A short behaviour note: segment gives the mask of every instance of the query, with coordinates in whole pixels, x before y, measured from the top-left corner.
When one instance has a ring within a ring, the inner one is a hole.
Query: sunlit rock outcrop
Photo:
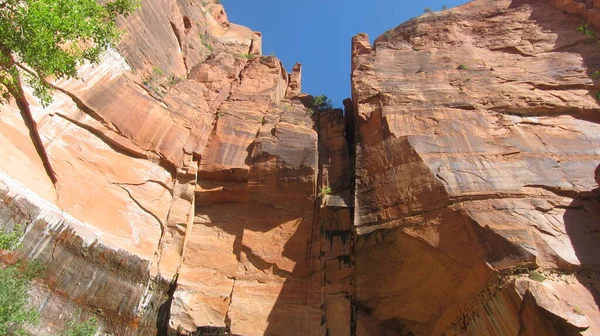
[[[458,8],[421,16],[383,34],[372,47],[364,34],[353,38],[353,96],[358,133],[355,231],[358,235],[355,245],[355,298],[366,307],[357,317],[357,335],[374,335],[384,332],[410,332],[420,335],[539,335],[594,334],[599,333],[598,286],[600,210],[593,177],[600,158],[600,116],[595,96],[598,86],[593,74],[599,66],[600,47],[591,38],[577,31],[582,19],[559,11],[544,1],[475,1]]]
[[[352,40],[352,99],[345,100],[343,109],[317,111],[301,89],[302,67],[298,62],[289,73],[275,56],[261,56],[261,34],[230,22],[222,5],[214,1],[145,0],[139,10],[119,24],[126,31],[119,45],[105,54],[99,66],[82,65],[79,79],[57,81],[53,104],[43,109],[28,97],[58,183],[54,185],[47,176],[16,105],[0,105],[0,224],[7,230],[21,223],[25,230],[23,249],[1,255],[4,263],[33,259],[46,267],[32,285],[31,302],[41,313],[42,323],[30,330],[39,336],[59,332],[79,309],[84,317],[98,317],[101,333],[120,335],[592,335],[600,334],[600,189],[600,120],[599,95],[600,47],[595,39],[578,31],[583,19],[600,28],[596,5],[589,1],[475,1],[460,7],[415,18],[371,41],[362,33]]]

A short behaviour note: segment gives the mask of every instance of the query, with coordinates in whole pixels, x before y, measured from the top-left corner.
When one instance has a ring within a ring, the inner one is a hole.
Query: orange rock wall
[[[353,99],[357,129],[356,186],[355,299],[364,305],[357,313],[356,335],[400,334],[433,335],[513,335],[598,334],[600,317],[598,307],[599,206],[594,171],[600,161],[598,103],[593,94],[598,91],[597,80],[590,75],[597,69],[600,49],[592,39],[576,31],[582,20],[551,6],[545,1],[475,1],[455,9],[421,16],[387,32],[371,45],[366,35],[357,35],[353,41]]]
[[[141,8],[121,23],[126,34],[116,50],[109,51],[98,66],[80,68],[81,80],[58,81],[54,102],[47,109],[39,106],[28,96],[59,183],[54,187],[45,174],[15,105],[3,105],[0,135],[4,144],[0,165],[5,211],[2,221],[8,229],[18,222],[26,226],[25,248],[7,260],[27,258],[43,262],[48,270],[37,286],[35,300],[46,318],[79,307],[100,319],[103,331],[121,335],[193,332],[199,327],[230,328],[242,334],[252,334],[268,328],[318,328],[321,319],[319,298],[314,304],[304,292],[312,285],[305,245],[314,238],[313,208],[317,169],[317,138],[310,112],[298,101],[285,100],[290,76],[275,57],[260,57],[260,34],[229,22],[222,6],[211,2],[166,1],[144,1]],[[300,66],[293,72],[292,98],[300,92]],[[43,334],[60,330],[63,320],[46,324]],[[268,314],[276,304],[284,307],[281,313]],[[315,283],[316,294],[321,283]]]
[[[31,290],[31,301],[41,312],[43,323],[30,331],[39,335],[57,333],[79,308],[85,317],[97,316],[102,332],[123,335],[487,335],[594,335],[599,333],[600,202],[597,189],[600,134],[597,99],[600,48],[593,40],[577,31],[582,18],[597,26],[595,1],[474,1],[458,8],[424,15],[394,28],[372,42],[362,33],[352,40],[352,99],[344,102],[346,109],[311,113],[309,96],[301,93],[302,66],[297,63],[289,74],[277,58],[261,56],[261,34],[229,22],[222,6],[213,1],[146,0],[141,9],[120,23],[126,33],[118,48],[107,52],[99,66],[82,65],[80,80],[57,81],[54,103],[44,109],[28,96],[58,182],[55,186],[47,177],[15,105],[0,105],[0,226],[25,225],[24,248],[1,257],[9,264],[19,259],[40,261],[46,268]]]

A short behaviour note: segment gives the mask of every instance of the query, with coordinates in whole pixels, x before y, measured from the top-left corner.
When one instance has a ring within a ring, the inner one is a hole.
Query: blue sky
[[[326,95],[333,100],[335,106],[341,107],[343,99],[350,97],[350,87],[351,37],[360,32],[366,32],[372,41],[384,32],[412,18],[423,14],[424,8],[428,7],[437,12],[444,5],[452,7],[468,2],[463,0],[430,1],[390,0],[375,0],[371,2],[354,0],[307,0],[301,1],[279,0],[222,0],[230,21],[250,28],[263,34],[263,51],[265,55],[273,54],[280,58],[289,72],[296,62],[303,63],[302,91],[314,95]]]

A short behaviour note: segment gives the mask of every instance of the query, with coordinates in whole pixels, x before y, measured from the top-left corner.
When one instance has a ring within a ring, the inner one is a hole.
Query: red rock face
[[[176,309],[172,310],[174,327],[180,325],[193,332],[197,326],[230,327],[234,334],[259,334],[265,330],[283,330],[290,327],[301,328],[308,317],[303,313],[306,308],[314,311],[316,326],[320,320],[319,302],[311,305],[304,289],[311,285],[309,262],[306,258],[306,247],[313,235],[313,199],[317,169],[316,133],[312,129],[310,114],[301,104],[282,100],[287,88],[287,75],[276,57],[266,57],[250,61],[240,75],[241,81],[236,84],[229,98],[219,108],[216,121],[200,164],[195,192],[195,216],[191,232],[186,234],[185,253],[179,274],[178,287],[175,296]],[[297,307],[289,311],[274,310],[274,305]],[[319,287],[318,283],[314,285],[315,293]]]
[[[581,21],[542,2],[476,1],[459,8],[414,19],[379,37],[372,48],[366,36],[356,36],[353,45],[353,94],[358,136],[355,228],[358,234],[355,250],[355,296],[366,308],[357,315],[357,334],[368,335],[391,332],[437,335],[596,334],[600,330],[598,310],[599,222],[599,202],[588,193],[595,187],[592,177],[600,157],[595,144],[599,143],[598,102],[592,97],[597,88],[590,74],[600,65],[595,61],[600,49],[576,30]]]
[[[284,335],[594,335],[599,333],[600,206],[598,202],[600,122],[597,93],[600,47],[577,30],[582,16],[596,26],[596,5],[570,1],[475,1],[459,8],[415,18],[379,37],[373,46],[365,34],[354,37],[352,52],[352,100],[345,101],[345,109],[313,113],[303,105],[312,98],[301,93],[301,64],[296,64],[289,75],[276,57],[261,57],[261,34],[229,22],[222,6],[212,2],[150,1],[120,24],[127,32],[118,48],[107,53],[98,67],[82,66],[80,80],[60,81],[52,106],[42,109],[28,96],[58,182],[55,187],[46,175],[16,106],[0,105],[0,219],[6,229],[20,223],[27,226],[23,249],[3,257],[6,263],[21,259],[38,260],[47,267],[32,289],[31,303],[40,309],[44,323],[32,328],[33,334],[56,334],[77,310],[99,319],[102,332],[120,335],[190,335],[195,334]]]
[[[55,189],[46,177],[15,106],[1,106],[3,118],[0,124],[3,158],[0,163],[3,197],[2,217],[8,227],[20,222],[27,225],[26,245],[15,257],[37,259],[47,265],[48,270],[33,298],[49,321],[59,312],[82,308],[85,315],[98,315],[104,331],[122,335],[146,335],[196,331],[200,327],[230,329],[237,334],[259,334],[266,330],[320,328],[319,277],[312,277],[305,249],[319,228],[314,225],[313,207],[317,172],[317,138],[310,112],[298,101],[287,100],[300,93],[300,64],[290,76],[275,57],[260,57],[260,34],[230,23],[221,5],[207,3],[144,1],[142,8],[121,24],[127,32],[118,50],[109,51],[99,66],[81,68],[82,81],[60,81],[54,102],[48,109],[32,106],[59,182]],[[61,328],[61,323],[45,323],[33,332],[44,335]],[[313,285],[316,300],[312,300],[306,289]]]

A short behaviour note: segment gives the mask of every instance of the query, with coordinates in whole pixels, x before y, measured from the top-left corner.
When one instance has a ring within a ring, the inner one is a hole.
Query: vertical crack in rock
[[[184,239],[181,251],[181,256],[177,270],[177,274],[179,274],[184,261],[186,250],[188,243],[193,231],[194,220],[195,216],[195,210],[196,206],[195,199],[195,189],[192,194],[192,198],[190,202],[190,206],[187,223],[185,233]],[[192,165],[196,165],[198,164],[192,161]],[[197,181],[197,173],[194,180]],[[194,183],[195,188],[196,183]]]
[[[346,110],[337,109],[322,112],[317,115],[317,128],[319,135],[319,165],[320,177],[318,183],[320,194],[319,202],[314,205],[318,217],[321,267],[322,276],[321,281],[323,300],[323,313],[322,322],[327,334],[338,335],[356,335],[355,323],[354,278],[354,250],[355,236],[353,226],[354,218],[354,155],[355,151],[354,133],[355,129],[351,106],[353,102],[349,98],[344,102]],[[321,190],[331,190],[331,194],[327,195]]]
[[[304,329],[307,333],[309,329],[309,315],[310,301],[312,297],[313,287],[313,283],[312,278],[314,270],[313,265],[314,258],[313,251],[315,251],[314,247],[315,239],[315,229],[320,224],[319,215],[321,201],[318,188],[321,183],[322,177],[321,161],[320,154],[321,138],[320,133],[321,135],[320,113],[316,113],[316,124],[317,143],[316,147],[317,167],[317,174],[313,188],[313,206],[311,227],[310,240],[307,247],[307,257],[309,261],[307,272],[309,281],[308,282],[308,292],[306,296],[307,299],[305,303],[305,327]],[[317,259],[321,262],[322,259],[320,255]],[[319,270],[323,271],[322,265],[320,265]],[[319,241],[319,253],[321,249],[320,244],[320,238]],[[324,312],[321,313],[325,316]],[[320,232],[321,230],[316,231]]]
[[[158,310],[158,315],[156,329],[157,327],[157,332],[156,336],[165,336],[169,335],[170,325],[169,323],[171,314],[171,309],[175,293],[177,288],[178,274],[175,274],[174,278],[171,281],[167,293],[168,297],[166,301],[162,303]]]
[[[236,283],[236,279],[237,278],[233,277],[233,284],[231,288],[231,291],[229,295],[229,307],[225,316],[226,333],[230,333],[231,331],[231,325],[232,323],[230,315],[231,308],[233,304],[233,296],[235,288]]]
[[[186,74],[187,75],[189,75],[189,65],[188,65],[184,49],[182,42],[181,35],[175,24],[173,22],[169,22],[176,39],[179,46],[180,51],[182,55],[182,60],[185,68]],[[187,18],[187,19],[189,23],[189,18],[184,17],[184,21]]]
[[[344,100],[345,134],[345,138],[349,152],[349,167],[350,175],[348,176],[349,182],[349,196],[345,199],[346,204],[350,207],[348,220],[352,237],[350,252],[351,254],[351,262],[353,267],[350,279],[350,289],[347,293],[345,298],[350,301],[350,318],[349,325],[350,331],[349,336],[356,336],[356,309],[355,305],[356,295],[356,271],[354,267],[355,263],[355,248],[357,239],[357,235],[354,227],[356,185],[356,144],[357,131],[354,107],[355,106],[351,98]]]
[[[172,318],[171,311],[175,293],[177,289],[182,267],[186,253],[186,248],[193,230],[193,222],[195,215],[195,189],[197,178],[197,162],[193,161],[192,155],[188,155],[190,161],[185,168],[179,169],[177,176],[174,182],[173,193],[173,201],[169,211],[166,225],[160,240],[156,264],[158,274],[164,277],[172,276],[169,298],[165,303],[165,312],[169,315],[161,319],[168,322],[167,330],[172,330],[173,326],[171,322]]]
[[[254,40],[254,38],[252,38],[248,49],[247,54],[249,54],[249,55],[253,54]]]
[[[166,224],[161,227],[163,228],[156,255],[155,256],[156,272],[163,277],[172,277],[173,281],[179,277],[180,270],[185,254],[185,249],[192,229],[193,223],[195,203],[194,192],[197,176],[197,164],[189,155],[190,161],[187,167],[179,169],[172,189],[173,200],[167,216]],[[169,265],[163,265],[166,255]],[[174,262],[175,265],[170,264]]]

